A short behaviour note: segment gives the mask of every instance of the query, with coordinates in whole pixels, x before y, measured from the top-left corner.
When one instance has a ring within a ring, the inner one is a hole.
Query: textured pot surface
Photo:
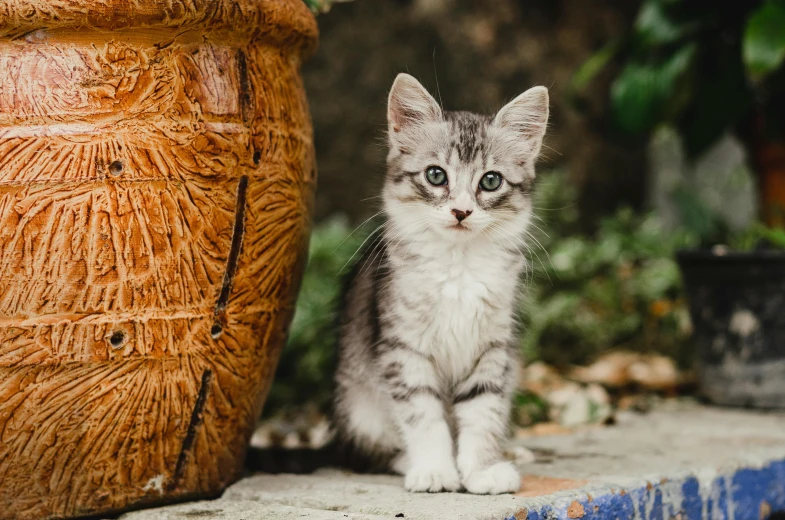
[[[267,392],[290,319],[305,256],[315,175],[310,118],[298,70],[303,56],[314,50],[317,24],[301,0],[0,0],[0,518],[44,518],[93,514],[183,498],[215,494],[239,476],[249,436]]]
[[[785,253],[776,251],[729,254],[717,257],[708,251],[682,252],[678,258],[686,286],[699,360],[700,390],[716,404],[767,408],[785,408],[785,288]]]

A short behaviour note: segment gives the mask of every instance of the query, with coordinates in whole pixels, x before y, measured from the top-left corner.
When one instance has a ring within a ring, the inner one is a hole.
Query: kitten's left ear
[[[427,123],[442,120],[442,110],[439,104],[417,80],[408,74],[400,73],[396,78],[389,94],[388,103],[388,123],[391,136],[398,133]]]
[[[508,129],[518,135],[522,142],[527,148],[527,153],[534,157],[538,156],[541,147],[547,124],[549,112],[549,99],[547,87],[536,86],[523,93],[499,110],[494,120],[494,124],[498,127]]]

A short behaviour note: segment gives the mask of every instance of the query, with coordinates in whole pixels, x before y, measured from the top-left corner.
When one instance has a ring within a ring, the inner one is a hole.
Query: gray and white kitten
[[[344,297],[339,334],[339,351],[333,421],[339,438],[359,452],[383,461],[389,469],[405,475],[405,489],[422,492],[456,491],[462,487],[471,493],[494,494],[518,491],[522,480],[512,464],[503,460],[502,445],[507,434],[512,395],[518,379],[516,314],[520,277],[526,261],[521,252],[532,213],[531,192],[536,161],[548,119],[548,93],[545,87],[534,87],[513,100],[492,117],[465,112],[446,112],[414,77],[400,74],[393,83],[388,102],[389,149],[387,174],[383,191],[385,223],[379,236],[357,264]]]

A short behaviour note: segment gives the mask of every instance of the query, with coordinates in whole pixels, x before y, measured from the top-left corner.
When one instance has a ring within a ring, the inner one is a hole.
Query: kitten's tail
[[[321,447],[317,448],[309,447],[285,447],[281,445],[273,445],[262,448],[252,446],[248,449],[245,465],[250,471],[274,474],[282,473],[295,474],[309,474],[319,469],[331,467],[344,469],[360,473],[389,473],[389,458],[369,455],[358,449],[352,444],[333,439]]]
[[[261,472],[275,474],[281,473],[298,474],[309,474],[321,468],[337,466],[337,452],[335,440],[319,448],[304,447],[290,448],[282,446],[272,446],[261,448],[251,446],[248,450],[245,464],[246,468],[255,472]]]

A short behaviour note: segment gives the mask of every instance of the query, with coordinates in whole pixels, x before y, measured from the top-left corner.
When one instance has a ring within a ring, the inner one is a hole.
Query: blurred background
[[[529,365],[517,401],[516,421],[520,428],[556,428],[585,423],[611,423],[616,408],[646,410],[652,401],[694,392],[692,327],[675,252],[683,249],[716,248],[745,251],[785,246],[782,209],[785,198],[785,3],[779,0],[732,2],[701,0],[359,0],[339,2],[307,0],[319,18],[321,48],[303,69],[314,124],[319,178],[310,260],[291,332],[265,412],[270,418],[291,415],[321,417],[330,395],[335,300],[352,256],[377,224],[365,220],[377,212],[385,164],[385,101],[395,74],[405,71],[420,79],[446,108],[491,113],[532,85],[547,85],[551,94],[551,120],[539,166],[536,204],[538,243],[531,244],[526,300],[520,311],[525,330],[520,344]]]

